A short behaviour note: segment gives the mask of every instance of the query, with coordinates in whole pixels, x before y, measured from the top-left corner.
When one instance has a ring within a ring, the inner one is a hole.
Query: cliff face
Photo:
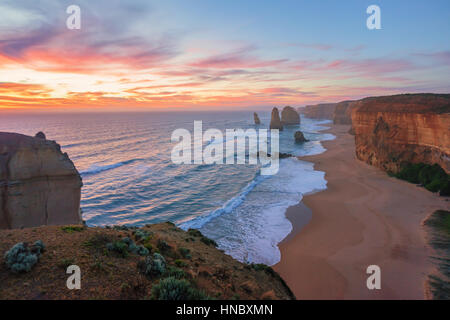
[[[333,120],[334,124],[342,124],[347,125],[352,123],[351,114],[353,109],[354,110],[359,105],[359,101],[344,101],[337,104],[336,105],[335,110],[333,116]]]
[[[352,116],[353,130],[355,134],[356,154],[359,159],[387,171],[397,172],[404,163],[426,163],[431,164],[438,163],[448,174],[450,170],[450,95],[424,94],[416,94],[412,95],[402,95],[386,97],[367,98],[359,101],[357,108],[353,109]]]
[[[82,222],[80,212],[81,178],[72,162],[67,155],[62,153],[59,146],[56,142],[13,133],[0,133],[0,229],[9,229],[47,225],[78,224]]]
[[[277,107],[273,108],[271,116],[270,129],[278,129],[281,131],[283,130],[283,126],[281,122],[278,109],[276,108]]]
[[[291,125],[300,124],[300,117],[296,110],[293,108],[289,106],[284,107],[281,114],[281,121],[283,125]]]
[[[309,105],[303,108],[298,108],[298,113],[303,113],[306,117],[310,118],[319,119],[333,119],[334,112],[336,105],[336,103],[331,103],[329,104],[328,104]]]

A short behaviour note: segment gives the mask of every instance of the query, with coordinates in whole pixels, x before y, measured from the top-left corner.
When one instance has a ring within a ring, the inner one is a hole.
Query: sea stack
[[[281,121],[280,118],[278,109],[276,107],[274,108],[273,108],[271,116],[270,129],[277,129],[281,131],[283,130],[283,126]]]
[[[281,121],[283,125],[295,125],[300,124],[300,117],[296,110],[293,108],[289,106],[287,106],[282,110],[281,117]]]
[[[255,111],[254,113],[254,121],[255,125],[260,125],[261,123],[261,122],[257,113]]]
[[[297,143],[303,143],[308,141],[310,140],[307,140],[304,136],[304,134],[300,131],[296,131],[294,135],[295,141]]]
[[[40,134],[35,137],[26,136],[21,134],[0,132],[0,229],[10,229],[32,227],[47,225],[57,225],[78,224],[82,223],[80,208],[80,202],[82,181],[80,175],[66,153],[62,153],[59,146],[56,142],[47,140]]]

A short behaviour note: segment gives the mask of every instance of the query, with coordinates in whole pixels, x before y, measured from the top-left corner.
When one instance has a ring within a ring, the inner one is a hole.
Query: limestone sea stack
[[[271,116],[270,129],[277,129],[281,131],[283,130],[283,126],[281,121],[280,118],[278,109],[276,107],[274,108],[273,108]]]
[[[307,140],[304,136],[304,134],[300,131],[296,131],[294,135],[295,142],[298,143],[303,143],[308,141],[310,140]]]
[[[261,122],[257,113],[255,111],[254,113],[254,121],[255,125],[260,125],[261,123]]]
[[[359,159],[386,171],[397,172],[406,164],[413,163],[439,164],[446,172],[450,174],[450,94],[405,94],[401,95],[368,98],[360,100],[358,106],[351,112],[353,130],[355,134],[356,155]]]
[[[282,110],[281,115],[281,121],[283,125],[293,125],[300,124],[300,117],[296,110],[293,108],[289,106],[287,106]]]
[[[80,202],[82,182],[80,175],[66,153],[62,153],[60,147],[56,142],[47,140],[43,134],[39,134],[35,137],[26,136],[21,134],[0,132],[0,229],[9,229],[47,225],[57,225],[78,224],[82,223],[80,208]]]

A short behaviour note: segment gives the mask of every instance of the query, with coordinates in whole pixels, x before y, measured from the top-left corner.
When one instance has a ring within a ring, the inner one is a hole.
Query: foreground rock
[[[4,261],[0,261],[0,299],[166,299],[268,299],[293,299],[294,297],[279,275],[269,267],[262,265],[251,265],[240,263],[216,248],[214,242],[196,230],[184,231],[168,222],[155,225],[148,225],[142,228],[91,228],[79,226],[46,226],[33,228],[10,230],[0,230],[0,259],[4,260],[2,255],[17,243],[22,242],[34,243],[37,239],[43,241],[46,251],[40,257],[38,262],[26,273],[16,274],[8,268]],[[67,290],[66,283],[68,276],[66,270],[72,263],[80,267],[82,277],[81,290]],[[112,251],[108,249],[111,243],[115,246],[124,242],[133,243],[148,249],[148,253],[145,257],[135,253],[127,246],[118,247]]]
[[[283,126],[281,121],[280,118],[278,109],[276,107],[274,108],[273,108],[271,116],[270,129],[277,129],[281,131],[283,130]]]
[[[14,133],[0,133],[0,229],[9,229],[47,225],[77,224],[81,223],[80,204],[81,188],[82,184],[80,176],[74,165],[67,155],[62,153],[58,144],[53,141],[45,140],[45,134],[39,133],[36,138]]]
[[[308,141],[310,140],[307,140],[304,136],[304,134],[300,131],[296,131],[294,135],[295,142],[298,143],[303,143]]]
[[[261,122],[257,113],[255,111],[254,113],[254,121],[255,125],[260,125],[261,123]]]
[[[281,121],[283,125],[293,125],[300,124],[300,117],[296,110],[293,108],[289,106],[284,107],[281,114]]]
[[[356,151],[357,158],[381,169],[395,173],[399,171],[405,164],[414,163],[439,164],[448,174],[450,170],[450,94],[409,94],[392,96],[368,98],[358,101],[358,106],[352,111],[352,124],[355,135]]]

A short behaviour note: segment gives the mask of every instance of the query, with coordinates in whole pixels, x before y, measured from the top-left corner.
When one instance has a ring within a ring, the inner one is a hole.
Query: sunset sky
[[[388,1],[374,0],[337,1],[185,0],[131,1],[97,0],[93,1],[17,0],[0,0],[0,109],[61,110],[138,110],[160,108],[223,108],[289,105],[298,106],[314,103],[332,102],[369,96],[421,92],[450,93],[450,1]],[[381,7],[381,30],[368,30],[366,26],[366,8],[373,3]],[[72,4],[81,6],[81,30],[69,30],[66,26],[66,8]]]

